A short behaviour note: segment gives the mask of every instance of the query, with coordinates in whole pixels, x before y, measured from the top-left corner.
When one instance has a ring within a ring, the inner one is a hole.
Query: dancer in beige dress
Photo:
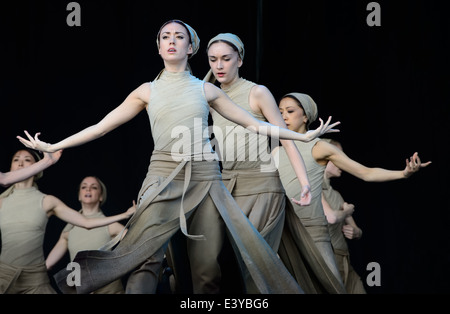
[[[31,294],[35,293],[40,294],[55,293],[47,274],[44,257],[43,244],[47,222],[50,216],[54,215],[63,220],[74,225],[89,229],[99,227],[129,218],[134,212],[134,208],[125,213],[109,217],[88,219],[76,211],[68,207],[60,200],[54,196],[45,194],[38,190],[33,176],[12,186],[0,195],[0,226],[1,238],[0,269],[0,293],[9,294],[15,294],[24,293]],[[35,152],[24,148],[15,153],[11,164],[11,171],[30,166],[37,162],[38,157]]]
[[[121,223],[116,222],[106,226],[88,230],[68,223],[64,228],[58,241],[50,252],[46,260],[47,269],[52,269],[55,264],[69,251],[70,259],[72,261],[78,251],[100,248],[112,239],[119,235],[123,236],[126,231]],[[105,217],[101,207],[106,201],[107,197],[107,192],[105,184],[97,177],[93,176],[86,176],[79,185],[78,198],[81,204],[81,208],[80,213],[87,218]],[[94,294],[113,294],[124,293],[124,288],[121,279],[119,279],[93,292]]]
[[[212,108],[213,125],[214,141],[222,163],[222,175],[224,183],[242,210],[274,251],[278,251],[285,215],[284,211],[286,199],[284,189],[279,178],[279,174],[273,162],[271,152],[271,146],[278,146],[278,142],[270,144],[271,139],[266,136],[256,134],[225,118]],[[235,103],[258,119],[282,127],[287,127],[279,112],[277,103],[269,89],[240,77],[239,70],[243,64],[245,52],[244,45],[237,35],[229,33],[221,33],[211,39],[208,44],[207,51],[210,69],[204,80],[211,83],[220,82],[220,87]],[[303,160],[297,148],[292,140],[282,140],[281,143],[288,153],[289,159],[302,189],[299,201],[306,205],[310,202],[309,184]],[[255,287],[246,273],[246,289],[248,293],[255,292]]]
[[[98,123],[55,144],[44,143],[38,139],[39,133],[32,137],[26,132],[27,139],[18,137],[26,146],[44,151],[50,151],[77,146],[96,139],[130,120],[143,110],[148,111],[154,145],[148,172],[137,198],[138,202],[136,213],[127,224],[128,232],[119,243],[109,250],[80,251],[73,260],[81,266],[81,285],[75,287],[79,293],[87,293],[128,274],[126,293],[155,293],[160,269],[169,240],[180,229],[188,238],[209,243],[209,251],[189,252],[189,262],[196,265],[191,272],[200,274],[194,284],[194,293],[217,293],[217,286],[220,282],[220,271],[217,267],[214,252],[221,251],[215,244],[221,242],[215,237],[223,237],[223,233],[217,234],[218,224],[223,220],[260,293],[303,293],[302,289],[289,273],[276,254],[254,228],[240,209],[223,183],[217,158],[211,147],[207,131],[209,110],[210,106],[227,118],[246,127],[251,127],[258,133],[288,139],[309,141],[333,129],[336,123],[331,124],[329,120],[307,135],[280,128],[258,120],[230,100],[219,88],[193,77],[188,70],[188,58],[196,53],[199,47],[199,39],[194,29],[182,21],[172,20],[164,23],[157,35],[157,45],[165,67],[153,82],[142,84],[127,97],[125,101]],[[69,288],[65,286],[67,271],[61,271],[55,276],[62,289]]]
[[[289,223],[289,227],[295,235],[295,223],[298,219],[307,229],[335,277],[343,282],[337,267],[331,243],[327,220],[325,216],[321,201],[322,189],[325,168],[328,161],[332,161],[339,168],[365,181],[376,182],[406,179],[423,167],[428,166],[431,162],[422,163],[417,152],[407,160],[405,170],[391,170],[375,167],[367,167],[351,159],[338,148],[324,140],[317,138],[307,143],[295,142],[304,159],[311,186],[312,200],[309,206],[300,206],[297,201],[299,188],[286,154],[281,146],[278,151],[279,155],[279,169],[281,180],[286,190],[287,195],[291,198],[295,211],[295,215],[291,215],[286,219]],[[279,104],[280,111],[289,129],[306,135],[310,124],[317,118],[318,112],[317,106],[309,95],[300,93],[289,93],[282,98]],[[293,240],[288,245],[295,246],[297,241]],[[282,258],[289,259],[288,254],[283,254]],[[295,263],[291,263],[292,267],[296,267]]]
[[[324,178],[322,186],[322,202],[325,214],[327,218],[331,241],[337,265],[347,292],[350,294],[365,294],[366,292],[363,283],[361,279],[352,266],[350,262],[350,252],[347,244],[346,239],[360,239],[362,235],[362,231],[357,225],[352,215],[354,210],[354,205],[345,202],[341,194],[333,188],[330,182],[332,178],[341,176],[341,170],[328,160],[324,174]],[[335,140],[323,139],[343,150],[341,144]]]

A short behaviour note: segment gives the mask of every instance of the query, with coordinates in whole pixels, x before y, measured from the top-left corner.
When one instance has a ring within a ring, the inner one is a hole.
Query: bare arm
[[[42,151],[53,152],[58,150],[81,145],[101,137],[132,119],[140,112],[144,109],[150,96],[150,88],[148,83],[144,83],[139,87],[128,95],[124,102],[109,113],[99,122],[55,144],[46,143],[38,139],[40,133],[36,133],[33,138],[26,130],[25,133],[28,139],[18,136],[17,137],[26,147]]]
[[[286,129],[287,127],[281,115],[275,99],[270,91],[265,87],[261,85],[253,86],[250,96],[250,105],[255,109],[259,110],[268,121],[269,123]],[[307,175],[307,173],[304,161],[297,147],[292,140],[282,140],[280,141],[284,148],[300,184],[302,188],[301,199],[297,200],[293,199],[294,202],[300,205],[309,205],[311,201],[310,184]]]
[[[135,206],[130,207],[125,213],[107,217],[91,218],[87,218],[75,210],[70,208],[57,198],[51,195],[44,196],[43,206],[45,210],[49,216],[53,214],[62,220],[71,224],[88,229],[104,226],[126,219],[127,219],[133,215],[135,211]]]
[[[64,256],[68,250],[68,232],[62,232],[60,237],[58,241],[50,252],[47,258],[46,259],[46,265],[47,269],[51,269],[53,266],[57,264],[60,259],[64,257]]]
[[[44,170],[50,166],[56,163],[60,158],[62,154],[62,150],[52,153],[44,153],[44,158],[39,161],[28,167],[23,168],[5,173],[0,173],[0,185],[5,186],[5,187],[10,185],[24,180],[35,175],[40,172]]]
[[[248,129],[253,132],[281,139],[294,140],[308,142],[325,133],[336,132],[339,131],[332,128],[341,122],[337,122],[330,125],[331,116],[325,124],[320,118],[321,125],[315,130],[304,134],[292,131],[288,129],[276,126],[256,119],[249,113],[233,102],[222,90],[210,83],[205,83],[205,94],[210,106],[225,118]]]
[[[414,153],[410,158],[406,160],[406,167],[402,170],[392,170],[376,167],[367,167],[351,159],[342,151],[335,146],[325,141],[320,141],[313,147],[313,157],[319,162],[331,161],[339,168],[367,182],[382,182],[408,178],[413,174],[423,168],[431,164],[431,161],[424,163],[422,163],[417,153]]]

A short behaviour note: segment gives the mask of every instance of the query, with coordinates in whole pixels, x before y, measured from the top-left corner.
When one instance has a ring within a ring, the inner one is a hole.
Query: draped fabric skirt
[[[203,212],[205,206],[211,206],[218,211],[240,255],[260,293],[303,293],[302,289],[283,264],[279,258],[249,221],[222,182],[218,161],[192,161],[186,158],[180,162],[174,161],[169,153],[154,152],[150,163],[149,170],[139,193],[137,210],[127,224],[128,231],[120,242],[108,249],[83,251],[77,253],[73,261],[80,265],[80,273],[81,285],[75,287],[78,293],[88,293],[101,287],[132,272],[150,258],[166,248],[172,236],[180,229],[189,238],[196,241],[208,241],[207,237],[201,233],[202,228],[187,226],[187,219],[197,211]],[[56,282],[63,292],[73,289],[66,284],[66,277],[71,273],[63,269],[55,275]]]
[[[350,255],[348,250],[338,250],[334,249],[335,252],[336,262],[345,286],[347,293],[352,294],[366,294],[366,289],[365,291],[364,285],[360,277],[357,273],[352,266],[350,262]]]
[[[56,291],[52,288],[45,264],[45,263],[27,266],[16,266],[7,264],[0,262],[0,294],[56,294]]]
[[[346,290],[339,279],[331,271],[317,247],[315,241],[300,219],[297,215],[290,200],[287,200],[285,211],[286,218],[280,245],[278,252],[281,259],[290,272],[301,285],[305,293],[310,294],[320,294],[324,293],[333,294],[346,294]]]

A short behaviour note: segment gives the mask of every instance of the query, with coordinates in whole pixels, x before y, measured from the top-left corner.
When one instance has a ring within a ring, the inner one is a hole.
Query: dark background
[[[209,69],[205,50],[209,39],[221,32],[235,32],[243,41],[247,50],[240,76],[269,87],[276,99],[291,91],[310,94],[319,106],[319,116],[325,119],[331,114],[334,121],[341,121],[340,133],[327,136],[339,140],[350,157],[367,166],[399,170],[404,168],[406,159],[417,151],[423,161],[433,160],[433,164],[407,180],[383,183],[366,183],[348,174],[331,182],[348,202],[355,204],[354,218],[364,232],[362,240],[349,241],[352,264],[364,281],[370,271],[365,269],[369,262],[378,262],[381,268],[381,286],[366,287],[369,294],[450,293],[450,247],[448,243],[449,194],[447,155],[449,112],[449,23],[447,1],[377,1],[381,6],[381,27],[369,27],[366,22],[368,1],[204,1],[77,1],[81,6],[81,27],[69,27],[66,22],[68,1],[23,1],[0,5],[0,172],[9,171],[11,156],[22,146],[15,137],[27,130],[31,133],[42,132],[41,139],[52,144],[97,122],[123,101],[128,94],[142,83],[153,80],[164,65],[156,48],[156,33],[166,20],[178,18],[195,28],[201,40],[200,52],[190,61],[194,74],[201,79]],[[42,192],[56,196],[75,209],[80,209],[77,199],[78,185],[86,175],[98,175],[108,187],[108,199],[103,209],[108,216],[127,209],[136,197],[147,170],[153,146],[148,118],[143,111],[136,118],[102,138],[80,147],[67,149],[58,163],[47,170],[38,184]],[[49,221],[44,249],[46,255],[57,240],[64,223],[53,216]]]

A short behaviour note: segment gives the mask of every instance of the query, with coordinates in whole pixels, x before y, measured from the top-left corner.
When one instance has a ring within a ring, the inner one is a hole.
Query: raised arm
[[[320,119],[320,125],[317,129],[304,134],[296,132],[255,119],[252,115],[233,102],[222,90],[210,83],[205,83],[205,93],[207,100],[212,108],[227,119],[249,129],[251,131],[260,134],[278,138],[280,139],[295,140],[306,142],[308,142],[325,133],[338,132],[340,131],[333,128],[337,125],[341,122],[336,122],[330,125],[331,117],[324,124],[322,119]]]
[[[64,221],[83,228],[90,229],[108,225],[116,222],[130,218],[134,213],[136,209],[135,202],[133,202],[133,206],[129,208],[126,212],[116,215],[107,217],[91,218],[87,218],[81,214],[77,211],[69,207],[57,198],[51,195],[48,195],[44,197],[43,206],[45,210],[49,216],[53,214],[59,218]]]
[[[5,186],[5,187],[24,180],[35,175],[40,172],[44,170],[50,166],[56,163],[60,158],[62,154],[62,150],[52,153],[44,153],[44,158],[30,166],[16,170],[5,173],[0,173],[0,185]]]
[[[36,133],[33,138],[26,130],[25,133],[28,139],[18,136],[17,137],[26,147],[42,151],[53,152],[58,150],[81,145],[101,137],[123,124],[127,122],[133,118],[146,107],[150,94],[150,88],[149,83],[144,83],[139,87],[128,95],[128,96],[120,105],[110,112],[99,122],[55,144],[50,144],[39,140],[40,133]]]

